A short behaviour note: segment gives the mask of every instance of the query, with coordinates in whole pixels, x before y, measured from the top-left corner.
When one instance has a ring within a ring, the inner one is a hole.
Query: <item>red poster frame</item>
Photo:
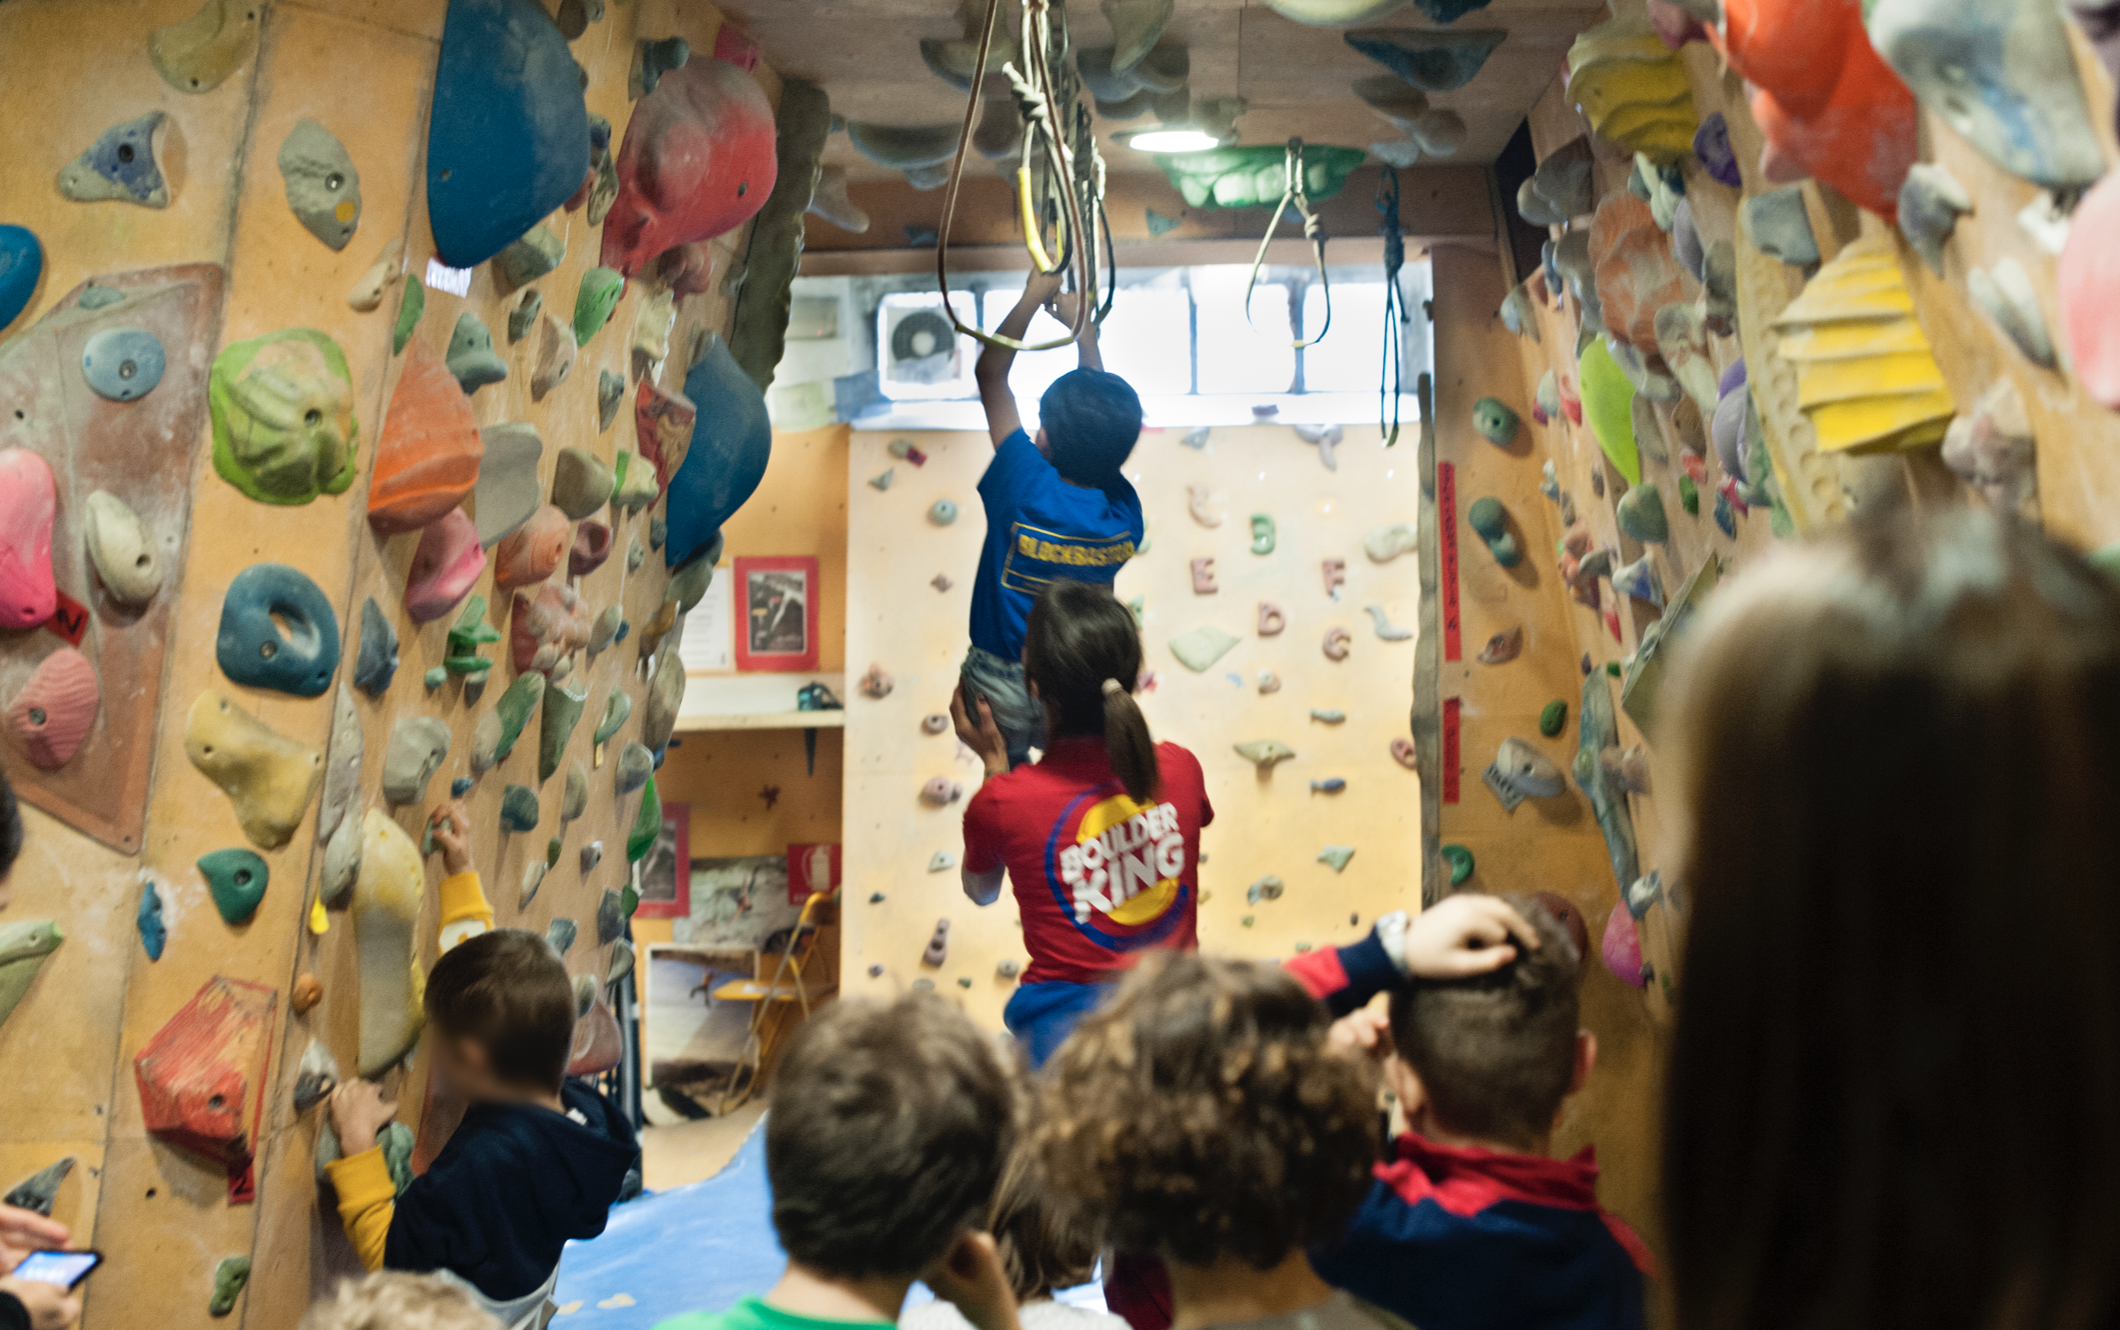
[[[736,558],[733,562],[733,615],[734,661],[739,672],[816,672],[819,658],[819,564],[815,556],[760,556]],[[756,652],[751,649],[750,577],[756,572],[791,572],[803,575],[805,588],[805,650],[798,652]]]

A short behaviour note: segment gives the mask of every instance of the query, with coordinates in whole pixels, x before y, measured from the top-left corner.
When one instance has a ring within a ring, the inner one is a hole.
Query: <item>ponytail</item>
[[[1131,610],[1114,598],[1109,588],[1062,579],[1051,583],[1033,605],[1027,624],[1024,652],[1025,674],[1050,712],[1052,736],[1101,736],[1105,741],[1112,769],[1133,801],[1146,802],[1158,793],[1160,780],[1155,747],[1145,719],[1132,693],[1132,684],[1140,675],[1144,664],[1138,623]]]
[[[1110,763],[1130,798],[1139,804],[1151,800],[1160,788],[1160,775],[1155,748],[1143,714],[1129,689],[1116,679],[1106,679],[1103,684],[1104,731]]]

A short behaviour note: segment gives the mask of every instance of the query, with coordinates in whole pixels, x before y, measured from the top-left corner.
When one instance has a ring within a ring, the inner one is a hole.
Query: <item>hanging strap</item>
[[[1406,319],[1399,284],[1400,271],[1404,262],[1404,241],[1399,218],[1399,179],[1397,169],[1387,165],[1379,176],[1375,205],[1380,214],[1385,282],[1383,360],[1380,375],[1380,429],[1385,447],[1394,446],[1399,436],[1403,362],[1402,326]]]
[[[1308,200],[1304,164],[1304,143],[1300,137],[1292,137],[1287,141],[1285,163],[1286,181],[1284,190],[1254,259],[1246,289],[1244,304],[1247,322],[1252,324],[1251,299],[1275,233],[1287,209],[1293,206],[1302,220],[1304,235],[1312,244],[1317,277],[1324,296],[1324,319],[1316,335],[1305,339],[1291,341],[1290,347],[1300,349],[1315,345],[1329,330],[1331,319],[1331,295],[1324,259],[1325,240],[1320,219]]]
[[[1078,291],[1086,293],[1064,337],[1032,344],[966,325],[949,299],[947,259],[956,208],[979,109],[979,80],[986,68],[1002,0],[989,0],[973,83],[945,191],[937,248],[937,275],[943,310],[956,330],[987,345],[1018,351],[1052,350],[1076,342],[1090,318],[1096,279],[1091,245],[1086,238],[1095,226],[1095,202],[1086,208],[1077,188],[1071,151],[1059,130],[1074,99],[1058,97],[1052,68],[1047,0],[1024,0],[1022,34],[1018,53],[1025,67],[1019,72],[1010,61],[1002,65],[1026,122],[1016,182],[1016,192],[1027,253],[1039,272],[1049,274],[1072,266]],[[1044,245],[1034,166],[1045,167],[1045,190],[1058,193],[1058,211],[1054,219],[1056,257]]]

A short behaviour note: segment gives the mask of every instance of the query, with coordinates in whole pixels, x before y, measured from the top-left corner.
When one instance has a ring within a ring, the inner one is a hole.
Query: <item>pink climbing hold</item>
[[[17,446],[0,452],[0,627],[21,629],[35,627],[51,617],[58,602],[52,567],[51,550],[56,508],[56,488],[52,470],[40,454]]]
[[[2113,237],[2120,234],[2120,172],[2112,173],[2083,197],[2072,218],[2069,237],[2060,260],[2057,278],[2062,326],[2076,374],[2092,397],[2110,409],[2120,410],[2120,247],[2114,246]]]
[[[1601,954],[1604,964],[1616,977],[1638,989],[1646,988],[1648,979],[1642,959],[1639,932],[1635,921],[1625,904],[1621,903],[1612,909],[1601,939]]]
[[[475,521],[461,508],[453,508],[423,529],[409,572],[405,596],[406,609],[415,623],[426,623],[447,614],[468,595],[487,565],[487,556],[480,544]]]
[[[63,647],[47,656],[36,668],[7,710],[8,730],[36,767],[49,771],[62,767],[72,758],[92,729],[99,705],[100,691],[93,665],[78,651]]]
[[[601,263],[631,278],[666,249],[728,233],[751,219],[764,204],[777,178],[776,132],[773,111],[757,81],[741,67],[724,59],[697,59],[662,75],[654,91],[639,101],[629,121],[616,161],[620,189],[603,228]]]
[[[517,591],[512,605],[511,646],[512,662],[519,673],[537,672],[550,676],[560,663],[586,647],[594,624],[585,603],[571,587],[548,581],[540,585],[533,596]]]

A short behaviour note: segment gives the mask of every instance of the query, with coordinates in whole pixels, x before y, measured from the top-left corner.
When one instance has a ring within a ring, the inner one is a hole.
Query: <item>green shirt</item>
[[[723,1313],[691,1312],[661,1322],[653,1330],[847,1330],[857,1327],[861,1330],[890,1329],[894,1324],[887,1320],[848,1320],[815,1318],[796,1314],[774,1307],[753,1295]]]

